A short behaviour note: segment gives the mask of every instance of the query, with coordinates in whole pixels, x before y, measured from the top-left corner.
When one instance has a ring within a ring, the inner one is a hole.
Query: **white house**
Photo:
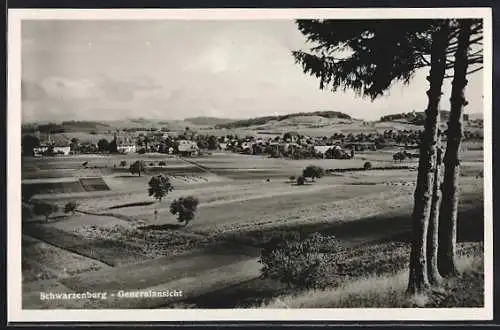
[[[314,151],[319,154],[325,154],[327,150],[332,149],[341,149],[341,147],[339,146],[334,146],[330,145],[328,146],[314,146]]]
[[[39,147],[35,147],[33,150],[35,155],[41,155],[48,150],[48,146],[46,145],[40,145]]]
[[[178,143],[179,143],[178,150],[180,154],[189,155],[197,155],[199,151],[199,149],[197,145],[194,141],[186,140],[179,140]]]
[[[67,156],[71,153],[70,140],[64,135],[55,135],[53,136],[49,136],[49,140],[53,147],[53,151],[55,155],[59,154]]]
[[[135,153],[137,148],[136,149],[136,145],[128,144],[124,144],[122,145],[118,145],[117,148],[118,152],[123,153]]]
[[[71,149],[70,146],[54,146],[53,149],[54,153],[57,154],[61,154],[66,156],[70,154]]]
[[[134,153],[137,151],[137,147],[134,140],[130,136],[127,136],[123,137],[118,137],[117,140],[117,151],[121,153]]]

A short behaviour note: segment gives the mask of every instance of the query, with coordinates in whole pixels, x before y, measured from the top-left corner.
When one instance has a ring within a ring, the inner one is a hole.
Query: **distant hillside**
[[[393,122],[404,123],[414,125],[424,125],[425,121],[425,114],[424,110],[419,112],[414,112],[393,114],[380,117],[380,122]],[[450,112],[449,110],[440,110],[440,118],[441,124],[445,124],[448,120]],[[483,119],[483,113],[473,113],[471,114],[464,114],[464,119],[467,115],[469,120],[474,120]]]
[[[105,123],[93,121],[64,121],[60,123],[49,122],[47,123],[28,123],[22,125],[22,132],[28,133],[31,132],[39,131],[42,133],[53,133],[76,132],[94,132],[105,131],[110,129],[109,125]]]
[[[230,119],[213,117],[204,117],[200,116],[200,117],[187,118],[183,120],[190,123],[191,123],[195,125],[206,126],[213,126],[227,124],[235,121],[234,119]]]
[[[247,127],[254,126],[260,126],[268,124],[270,122],[279,122],[285,120],[292,119],[304,119],[308,117],[318,117],[330,119],[337,119],[352,120],[351,116],[341,112],[331,111],[317,111],[315,112],[302,112],[283,115],[273,116],[267,116],[248,119],[232,121],[232,122],[215,125],[216,128],[221,128],[230,129]]]
[[[412,112],[404,113],[400,113],[383,116],[380,118],[380,122],[392,122],[390,121],[406,123],[414,125],[424,125],[425,121],[425,111],[420,111],[418,112],[414,111]],[[449,114],[449,110],[440,110],[441,121],[447,120]]]

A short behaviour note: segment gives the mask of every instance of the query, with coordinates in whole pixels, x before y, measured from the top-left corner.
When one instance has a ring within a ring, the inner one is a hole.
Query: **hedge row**
[[[361,171],[367,171],[363,168],[339,168],[335,169],[326,169],[326,173],[338,172],[342,172]],[[373,167],[369,170],[396,170],[411,169],[414,167],[406,166],[391,166],[389,167]]]

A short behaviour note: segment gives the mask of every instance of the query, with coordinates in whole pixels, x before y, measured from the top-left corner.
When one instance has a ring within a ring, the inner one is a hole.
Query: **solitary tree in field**
[[[49,217],[52,214],[58,211],[59,209],[57,205],[43,202],[39,202],[34,205],[34,209],[33,210],[36,215],[42,215],[46,218],[46,223],[48,223]]]
[[[300,177],[297,177],[296,181],[297,185],[304,185],[305,181],[305,180],[303,176],[298,176]]]
[[[168,177],[163,175],[159,175],[157,176],[153,176],[150,180],[148,184],[149,185],[148,192],[149,196],[153,196],[153,197],[161,202],[162,198],[164,198],[167,194],[173,190],[173,187]]]
[[[302,176],[305,178],[311,178],[311,179],[313,182],[315,178],[320,178],[324,176],[324,169],[318,166],[312,165],[308,165],[303,171],[303,172]]]
[[[143,161],[139,161],[139,160],[130,165],[129,170],[131,174],[138,174],[138,176],[141,176],[141,172],[142,174],[145,170],[145,166]]]
[[[77,209],[78,205],[75,201],[71,201],[67,203],[66,203],[64,208],[64,212],[67,213],[72,213],[74,215]]]
[[[190,196],[186,197],[182,197],[173,201],[170,206],[170,211],[173,215],[177,215],[178,221],[182,223],[183,221],[185,226],[194,218],[196,213],[198,204],[198,200],[195,197]]]

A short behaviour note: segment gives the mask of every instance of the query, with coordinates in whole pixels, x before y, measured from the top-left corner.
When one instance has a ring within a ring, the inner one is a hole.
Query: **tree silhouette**
[[[67,203],[66,203],[64,208],[64,212],[67,213],[72,213],[74,215],[77,209],[78,205],[75,201],[71,201]]]
[[[324,176],[324,169],[318,166],[312,165],[308,165],[303,171],[302,177],[307,178],[311,178],[311,179],[313,182],[315,178],[320,178]]]
[[[320,78],[320,89],[330,88],[334,92],[340,87],[344,90],[350,89],[360,96],[368,97],[373,100],[382,95],[390,88],[394,81],[401,81],[407,85],[417,70],[430,65],[428,99],[428,103],[422,143],[412,219],[414,236],[410,258],[410,274],[408,291],[412,293],[425,290],[429,285],[427,269],[427,251],[426,246],[433,188],[433,176],[435,165],[438,111],[442,85],[446,70],[446,52],[449,44],[450,22],[446,20],[364,20],[360,21],[308,20],[297,22],[300,31],[307,36],[308,41],[318,44],[311,49],[312,53],[298,51],[293,53],[296,61],[302,65],[304,72]]]
[[[34,209],[33,210],[36,215],[42,215],[45,217],[46,223],[48,223],[49,217],[52,213],[58,212],[59,208],[57,205],[43,202],[39,202],[34,205]]]
[[[187,197],[182,197],[173,201],[170,206],[170,211],[173,215],[177,215],[179,222],[184,222],[185,227],[193,219],[194,219],[198,204],[198,200],[195,197],[189,196]]]
[[[464,93],[467,82],[466,76],[482,69],[483,56],[481,42],[483,38],[482,32],[483,26],[482,20],[463,19],[456,22],[456,40],[450,52],[454,51],[452,91],[450,101],[451,105],[448,123],[446,151],[444,155],[444,177],[442,187],[442,199],[439,214],[439,232],[438,265],[440,273],[445,277],[455,275],[458,271],[455,263],[458,204],[459,168],[459,150],[463,134],[462,115],[463,109],[467,104]]]
[[[412,246],[408,292],[412,293],[424,290],[429,286],[427,261],[435,251],[427,250],[427,238],[434,240],[439,237],[439,263],[443,273],[454,273],[456,269],[453,265],[456,236],[456,215],[458,176],[458,148],[461,135],[461,110],[466,103],[462,93],[466,84],[465,76],[481,69],[482,59],[482,20],[337,20],[299,20],[297,25],[309,42],[316,43],[309,52],[297,51],[293,52],[296,62],[302,65],[304,72],[320,79],[320,88],[335,91],[339,88],[354,90],[357,95],[366,96],[375,99],[389,89],[394,81],[409,83],[415,72],[421,68],[430,67],[428,98],[428,105],[424,119],[424,130],[421,135],[420,156],[414,207],[412,216],[414,237]],[[443,79],[454,77],[451,101],[452,114],[450,114],[448,136],[445,157],[445,171],[442,198],[439,215],[439,236],[435,232],[438,226],[433,226],[429,232],[428,227],[436,192],[434,178],[438,167],[436,149],[439,114],[438,110]],[[477,45],[479,49],[469,53],[470,45]],[[445,74],[453,68],[453,75]]]
[[[22,138],[21,144],[23,153],[23,155],[30,156],[34,156],[34,148],[40,146],[40,141],[36,136],[32,135],[24,135]]]
[[[149,196],[152,196],[157,199],[161,202],[162,198],[164,198],[167,194],[173,190],[173,187],[168,177],[163,175],[159,175],[157,176],[153,176],[150,180],[148,184],[149,185],[148,192]]]
[[[99,152],[105,152],[109,151],[109,141],[105,139],[100,139],[97,144]]]
[[[141,176],[141,172],[142,174],[145,170],[145,166],[143,161],[139,161],[139,160],[130,165],[129,170],[131,174],[138,174],[138,176]]]

